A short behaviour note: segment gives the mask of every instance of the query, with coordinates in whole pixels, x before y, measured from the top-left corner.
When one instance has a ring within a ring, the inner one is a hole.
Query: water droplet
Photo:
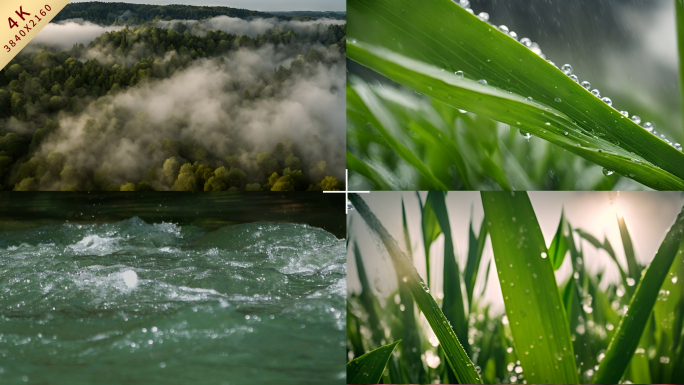
[[[516,32],[512,31],[510,31],[509,34],[510,37],[517,41],[518,40],[518,36]]]
[[[514,285],[513,281],[512,283],[511,281],[510,286],[513,287]]]
[[[479,82],[478,83],[485,85],[487,85],[487,81],[485,79],[481,79],[477,81]]]
[[[569,134],[566,130],[564,133],[565,136],[568,136]]]
[[[509,347],[506,349],[507,353],[511,353],[513,352],[513,348],[511,347]]]
[[[561,102],[563,101],[559,98],[557,96],[554,100],[556,101],[554,102]]]
[[[459,71],[461,70],[457,71],[456,70],[455,74],[457,77],[462,78],[464,77],[464,75],[463,71]]]
[[[641,122],[641,118],[639,116],[635,115],[631,117],[631,120],[635,122],[636,124],[640,124]]]
[[[666,290],[661,290],[659,291],[658,300],[662,301],[666,301],[670,293],[670,291]]]
[[[603,97],[601,100],[605,103],[610,106],[612,106],[612,101],[611,99],[607,97]]]
[[[682,151],[682,147],[680,143],[674,143],[674,148],[680,151]]]
[[[485,12],[481,12],[478,14],[478,18],[483,21],[488,21],[489,19],[489,14]]]
[[[633,278],[629,277],[625,279],[627,280],[626,281],[628,285],[629,286],[631,287],[635,285],[635,280]]]
[[[521,39],[520,38],[520,43],[529,48],[531,46],[532,42],[529,38],[525,37]]]
[[[595,96],[600,98],[600,91],[598,89],[594,89],[590,91],[592,92],[591,93]]]
[[[541,258],[545,259],[548,256],[546,252],[542,252],[541,254]]]
[[[646,122],[643,124],[643,128],[650,132],[653,132],[654,129],[652,123],[650,122]]]
[[[528,101],[533,101],[533,98],[530,96],[529,96],[525,99]]]
[[[523,372],[523,368],[520,366],[516,366],[514,370],[516,374],[517,372],[518,374]]]
[[[531,134],[527,132],[520,130],[519,131],[520,135],[528,141],[530,140],[531,136]]]
[[[562,72],[569,76],[573,74],[573,69],[571,65],[569,64],[565,64],[560,68]]]
[[[581,86],[588,90],[592,87],[591,86],[590,82],[586,81],[582,81],[581,84]]]
[[[447,170],[448,172],[451,176],[455,176],[458,175],[458,171],[456,166],[454,165],[450,165]]]
[[[614,174],[614,170],[606,169],[608,168],[603,168],[603,174],[607,176],[609,176],[613,174]]]
[[[545,124],[546,126],[550,126],[551,125],[550,122],[546,122]]]
[[[356,44],[357,40],[356,39],[352,39],[352,43],[355,44]]]
[[[670,358],[666,356],[661,356],[659,359],[660,363],[664,364],[668,364],[670,362]]]
[[[539,46],[536,42],[532,42],[530,46],[528,48],[532,51],[540,56],[542,56],[542,52],[540,47]]]
[[[673,277],[671,280],[672,283],[677,283],[678,279],[677,277]]]
[[[506,34],[510,33],[509,32],[509,31],[508,27],[504,25],[500,25],[498,28],[500,31]]]
[[[572,74],[568,76],[570,77],[570,79],[577,83],[579,83],[579,80],[577,76]]]
[[[621,114],[627,117],[629,117],[629,115],[628,111],[623,111],[625,110],[619,112],[621,113]]]

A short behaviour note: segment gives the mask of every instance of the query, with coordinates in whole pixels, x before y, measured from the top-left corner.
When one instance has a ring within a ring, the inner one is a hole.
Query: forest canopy
[[[0,72],[0,188],[4,190],[205,190],[332,190],[345,188],[333,175],[341,176],[344,165],[344,141],[335,140],[344,124],[344,103],[337,106],[340,116],[315,109],[333,110],[332,105],[343,98],[346,25],[318,25],[302,33],[274,28],[254,38],[213,30],[195,33],[179,22],[168,29],[145,23],[102,34],[86,46],[78,44],[66,52],[28,47]],[[119,19],[110,17],[129,11],[141,20],[188,18],[197,19],[214,16],[224,7],[151,6],[117,3],[73,3],[57,16],[62,19],[77,17],[110,24]],[[259,12],[230,9],[220,11],[232,17],[261,16]],[[169,107],[173,108],[161,117],[158,112]],[[292,117],[301,108],[303,117]],[[308,95],[321,95],[310,101]],[[207,108],[202,115],[194,111]]]

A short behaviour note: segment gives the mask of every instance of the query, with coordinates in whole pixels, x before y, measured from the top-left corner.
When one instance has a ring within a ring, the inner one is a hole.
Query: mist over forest
[[[336,13],[273,15],[222,7],[156,6],[117,3],[77,3],[68,5],[0,74],[0,188],[4,190],[132,191],[139,190],[213,191],[230,190],[342,190],[345,164],[345,22]]]

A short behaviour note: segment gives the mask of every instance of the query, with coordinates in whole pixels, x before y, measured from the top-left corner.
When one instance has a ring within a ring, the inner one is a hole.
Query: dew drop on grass
[[[531,136],[532,135],[527,132],[521,130],[519,131],[521,135],[522,137],[523,135],[523,139],[524,138],[528,141],[530,140]]]
[[[670,362],[670,358],[666,356],[661,356],[659,359],[660,363],[664,364],[668,364]]]
[[[569,134],[566,130],[564,133],[565,136],[568,136]]]
[[[520,38],[520,43],[529,48],[531,46],[532,42],[529,38],[525,37],[521,39]]]
[[[588,90],[592,87],[591,86],[590,82],[586,81],[582,81],[581,84],[581,86]]]
[[[500,31],[506,34],[510,33],[509,32],[509,31],[508,27],[504,25],[501,25],[498,27]]]
[[[548,256],[546,252],[542,252],[541,254],[541,258],[545,259]]]
[[[577,83],[579,83],[579,80],[577,76],[575,75],[571,75],[573,74],[569,75],[570,79]]]
[[[533,98],[530,96],[525,99],[528,101],[533,101]]]
[[[478,14],[478,18],[483,21],[488,21],[489,19],[489,14],[485,12],[481,12]]]
[[[545,56],[543,56],[540,46],[535,42],[532,42],[529,48],[532,51],[538,55],[543,58],[545,58]]]
[[[523,368],[520,366],[516,366],[514,370],[516,374],[517,373],[519,374],[523,372]]]
[[[673,277],[671,280],[672,283],[676,283],[678,280],[678,278],[677,277]]]
[[[623,111],[625,110],[619,112],[621,113],[621,114],[627,117],[629,117],[629,115],[628,111]]]
[[[670,291],[666,290],[661,290],[659,291],[658,300],[662,301],[666,301],[670,293]]]
[[[507,353],[511,353],[513,352],[513,348],[511,347],[509,347],[506,349]]]
[[[510,31],[509,36],[515,40],[518,41],[518,36],[516,32],[512,31]]]
[[[635,122],[636,124],[640,124],[641,122],[641,118],[639,116],[635,115],[631,117],[631,120]]]
[[[546,122],[545,124],[546,126],[550,126],[551,125],[550,122]]]
[[[487,81],[485,79],[481,79],[477,81],[479,82],[478,83],[485,85],[487,85]]]
[[[605,103],[610,106],[612,106],[612,101],[611,99],[607,97],[603,97],[601,100]]]
[[[654,130],[653,126],[651,122],[646,122],[643,124],[643,128],[650,132],[654,132]]]
[[[455,74],[457,77],[462,78],[464,77],[464,75],[463,71],[459,71],[461,70],[457,71],[456,70]]]
[[[682,151],[682,147],[680,143],[674,143],[674,148],[680,151]]]
[[[608,168],[603,168],[603,174],[607,176],[609,176],[613,174],[614,174],[614,170],[606,169]]]
[[[590,91],[592,92],[591,93],[595,96],[600,98],[600,91],[598,89],[594,89]]]
[[[573,74],[573,69],[571,65],[569,64],[565,64],[560,68],[562,72],[569,76]]]
[[[554,102],[559,102],[559,103],[563,101],[559,98],[557,96],[554,100],[556,101]]]
[[[631,287],[635,285],[635,280],[633,278],[629,277],[625,279],[627,280],[626,281],[628,285],[629,286]]]

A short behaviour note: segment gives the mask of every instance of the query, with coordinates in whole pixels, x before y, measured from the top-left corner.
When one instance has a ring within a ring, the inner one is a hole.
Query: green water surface
[[[320,227],[339,233],[337,226],[344,221],[344,197],[309,199],[305,196],[256,196],[199,194],[174,196],[170,194],[115,196],[36,195],[30,198],[19,198],[0,195],[0,384],[293,384],[344,383],[344,335],[346,272],[345,241]]]

